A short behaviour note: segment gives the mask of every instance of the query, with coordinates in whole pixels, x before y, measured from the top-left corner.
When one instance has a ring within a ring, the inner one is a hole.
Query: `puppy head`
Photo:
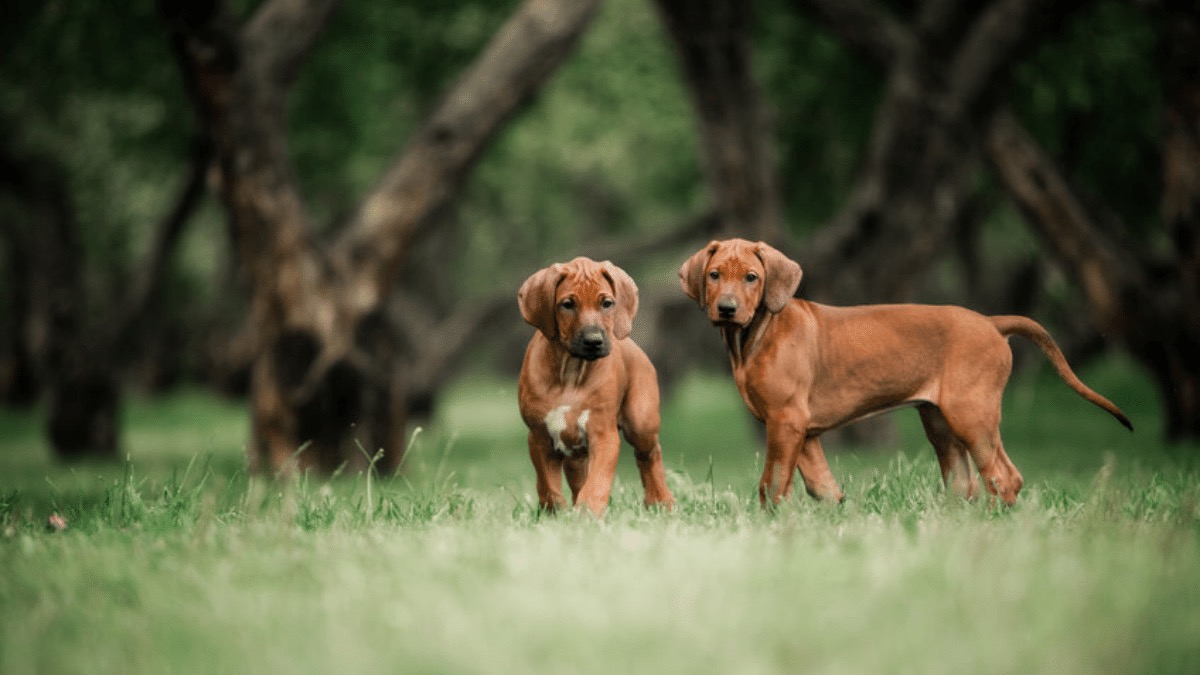
[[[581,257],[564,264],[556,264],[535,273],[525,281],[518,293],[518,302],[524,319],[551,340],[566,348],[572,355],[590,360],[608,355],[611,350],[611,340],[628,338],[638,306],[638,290],[632,278],[620,268],[607,261],[600,263]]]
[[[751,322],[760,305],[772,313],[777,313],[783,310],[798,288],[802,274],[801,267],[765,242],[751,242],[740,238],[722,241],[713,241],[686,260],[678,272],[683,291],[701,306],[715,325],[732,325],[743,327]]]

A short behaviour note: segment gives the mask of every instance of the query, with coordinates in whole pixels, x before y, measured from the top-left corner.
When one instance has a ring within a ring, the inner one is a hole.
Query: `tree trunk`
[[[52,447],[58,459],[69,460],[89,459],[114,460],[118,455],[118,429],[119,391],[112,356],[85,324],[86,296],[82,281],[83,259],[75,216],[64,178],[58,176],[45,185],[47,199],[39,207],[38,221],[33,228],[34,258],[41,269],[41,287],[34,292],[41,295],[47,309],[43,361],[49,393],[48,432]]]
[[[363,468],[376,453],[382,452],[378,468],[387,473],[398,467],[404,450],[406,393],[405,374],[385,308],[396,276],[415,238],[426,232],[457,195],[470,169],[496,132],[525,103],[568,56],[599,5],[599,1],[526,0],[441,101],[361,205],[353,221],[328,251],[314,243],[287,151],[284,112],[287,93],[305,56],[339,3],[334,0],[311,0],[307,4],[268,0],[241,29],[235,23],[223,3],[180,4],[164,0],[160,4],[203,128],[212,135],[222,173],[222,192],[244,276],[250,286],[256,341],[251,387],[252,431],[250,469],[275,474],[311,468],[327,474],[344,465]]]
[[[1200,22],[1194,2],[1172,0],[1165,3],[1165,35],[1163,54],[1164,117],[1162,151],[1164,188],[1163,197],[1163,219],[1174,246],[1179,273],[1178,306],[1169,308],[1163,339],[1167,345],[1159,379],[1167,405],[1166,436],[1173,439],[1200,439],[1200,49]]]
[[[55,456],[61,459],[114,459],[117,455],[117,385],[110,355],[96,352],[97,341],[84,322],[86,304],[83,283],[83,258],[74,211],[63,171],[52,159],[0,147],[0,183],[12,190],[20,199],[27,220],[10,240],[24,260],[28,274],[22,304],[29,309],[14,328],[23,334],[49,392],[48,433]]]
[[[36,403],[41,386],[37,371],[36,359],[30,339],[31,318],[34,313],[30,304],[34,274],[27,238],[21,227],[11,220],[5,219],[0,225],[0,233],[4,235],[5,277],[2,281],[6,297],[3,305],[7,310],[1,329],[5,343],[0,356],[0,405],[28,408]]]
[[[1110,212],[1090,213],[1056,164],[1010,114],[1001,114],[990,124],[988,140],[989,157],[1004,184],[1034,230],[1081,289],[1095,326],[1121,340],[1134,358],[1144,365],[1155,379],[1166,408],[1165,435],[1172,440],[1200,438],[1200,409],[1196,395],[1200,390],[1200,315],[1195,294],[1188,290],[1185,279],[1197,270],[1187,267],[1183,250],[1175,262],[1153,261],[1129,242],[1115,240],[1110,233],[1120,230],[1119,226],[1098,227],[1098,218],[1114,218]]]
[[[703,155],[704,174],[715,201],[715,211],[722,224],[722,231],[752,238],[778,242],[785,236],[775,159],[772,155],[774,141],[763,96],[754,80],[751,63],[750,31],[753,17],[752,2],[737,0],[656,0],[660,15],[678,55],[696,114]]]
[[[982,161],[978,127],[1000,100],[1017,61],[1035,42],[1062,24],[1081,3],[1054,3],[1037,0],[997,0],[976,4],[937,0],[918,2],[910,24],[903,24],[878,4],[865,0],[798,0],[799,5],[843,38],[852,49],[887,72],[884,97],[877,114],[865,161],[845,208],[813,237],[800,261],[806,264],[810,293],[840,303],[911,300],[932,268],[934,261],[953,246],[956,226],[967,216]]]
[[[204,194],[203,175],[209,161],[205,143],[197,144],[192,154],[191,173],[170,211],[158,227],[156,244],[141,266],[132,294],[118,302],[102,325],[90,325],[86,318],[90,299],[83,284],[84,261],[74,209],[63,169],[52,158],[18,152],[13,148],[0,148],[0,186],[8,186],[18,195],[28,216],[23,228],[10,233],[10,253],[22,255],[23,283],[17,288],[15,332],[48,389],[48,433],[53,451],[61,459],[117,459],[119,452],[120,368],[134,352],[140,326],[152,311],[157,292],[184,227]]]

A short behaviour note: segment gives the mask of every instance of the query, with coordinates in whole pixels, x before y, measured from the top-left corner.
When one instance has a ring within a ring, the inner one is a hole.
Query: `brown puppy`
[[[673,497],[667,486],[658,437],[660,426],[657,373],[645,353],[629,338],[638,303],[638,289],[628,274],[608,261],[600,263],[581,257],[564,264],[556,264],[532,274],[519,289],[518,300],[523,319],[538,329],[528,345],[519,379],[519,410],[529,430],[528,444],[536,475],[540,506],[552,510],[566,505],[561,489],[564,468],[574,503],[602,516],[608,503],[620,445],[619,429],[633,447],[645,492],[645,504],[673,507]]]
[[[765,243],[733,239],[711,242],[683,264],[678,272],[683,290],[705,310],[724,338],[738,390],[750,411],[767,426],[767,458],[759,489],[763,504],[789,496],[795,469],[799,469],[808,494],[821,499],[839,501],[844,497],[827,464],[819,439],[820,433],[873,414],[904,406],[917,406],[927,436],[936,451],[945,485],[966,499],[975,496],[977,482],[970,466],[973,459],[988,492],[1013,505],[1024,481],[1005,452],[999,434],[1002,393],[1011,371],[1012,356],[1006,337],[1019,334],[1036,342],[1069,387],[1132,429],[1127,417],[1113,404],[1078,380],[1050,335],[1035,321],[1021,316],[986,316],[955,306],[883,305],[832,307],[794,298],[802,273],[799,265]]]

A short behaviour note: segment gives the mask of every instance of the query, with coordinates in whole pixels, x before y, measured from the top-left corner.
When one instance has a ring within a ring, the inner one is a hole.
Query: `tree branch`
[[[1088,0],[1068,0],[1064,2],[1049,0],[996,0],[980,12],[951,62],[947,78],[947,106],[951,115],[957,115],[977,108],[981,99],[990,91],[1000,90],[1007,81],[1022,52],[1058,29],[1079,9],[1087,4]]]
[[[173,46],[202,128],[210,136],[220,171],[222,201],[227,209],[241,266],[254,292],[254,311],[286,315],[301,311],[299,301],[316,283],[321,272],[305,209],[287,151],[285,95],[281,83],[265,77],[265,71],[248,63],[258,57],[245,54],[238,27],[225,3],[216,0],[188,2],[159,1],[159,8],[169,27]],[[261,11],[280,11],[272,8],[300,8],[289,0],[276,0]],[[292,48],[278,50],[297,59],[304,53],[298,40],[291,39]],[[264,27],[273,22],[262,19]]]
[[[877,66],[885,67],[903,53],[910,52],[915,46],[913,33],[893,16],[870,0],[796,0],[796,4],[804,11],[840,37],[845,43],[859,55]]]
[[[964,26],[969,20],[975,7],[974,3],[961,2],[960,0],[925,0],[920,6],[915,23],[918,34],[925,40],[933,39],[936,43],[945,41]]]
[[[701,239],[707,239],[720,235],[722,222],[716,213],[710,211],[697,216],[683,224],[664,231],[655,232],[635,238],[610,239],[587,246],[588,253],[593,259],[618,261],[649,256]]]
[[[515,294],[511,292],[499,292],[469,303],[465,303],[454,313],[430,326],[428,331],[420,336],[411,335],[413,351],[406,385],[410,398],[426,396],[440,387],[450,376],[482,336],[490,332],[514,312]]]
[[[334,13],[342,5],[342,0],[269,0],[260,7],[246,24],[243,34],[247,50],[252,54],[257,66],[282,90],[286,90],[299,74],[300,67],[329,23]]]
[[[1053,160],[1047,155],[1010,112],[1005,111],[996,115],[987,130],[986,145],[990,161],[1030,225],[1041,237],[1056,257],[1077,280],[1087,299],[1097,325],[1111,328],[1134,318],[1125,316],[1123,299],[1132,287],[1145,287],[1136,268],[1126,263],[1114,242],[1094,224],[1087,210]]]
[[[169,262],[188,223],[206,194],[206,176],[212,161],[212,147],[206,138],[193,139],[187,175],[172,206],[157,226],[155,239],[145,261],[138,269],[140,273],[135,279],[130,294],[117,319],[113,322],[112,343],[118,347],[129,344],[135,339],[144,321],[158,299]]]
[[[567,59],[603,0],[526,0],[496,33],[480,55],[453,86],[362,203],[351,227],[344,231],[335,248],[333,260],[349,274],[368,281],[362,302],[370,305],[384,295],[414,238],[430,227],[458,193],[469,170],[502,124],[535,94],[549,76]]]

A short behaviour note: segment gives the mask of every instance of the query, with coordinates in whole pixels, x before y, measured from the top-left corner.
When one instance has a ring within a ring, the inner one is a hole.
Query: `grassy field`
[[[960,673],[1196,673],[1200,665],[1200,448],[1163,446],[1152,391],[1128,364],[1117,360],[1081,375],[1127,410],[1139,431],[1131,435],[1042,370],[1010,384],[1004,427],[1005,443],[1027,486],[1012,510],[944,496],[934,460],[912,411],[897,413],[901,440],[887,448],[829,453],[848,500],[836,508],[799,498],[768,514],[758,508],[755,489],[762,447],[727,377],[695,377],[664,406],[663,444],[678,507],[673,513],[645,512],[631,455],[626,450],[608,518],[539,515],[512,382],[478,381],[457,386],[437,421],[417,435],[404,475],[387,481],[365,475],[283,484],[247,479],[241,466],[246,424],[242,407],[194,393],[129,405],[124,465],[65,467],[49,462],[34,419],[3,411],[0,421],[0,673],[410,673],[813,672]],[[60,533],[45,527],[51,512],[68,522]]]

